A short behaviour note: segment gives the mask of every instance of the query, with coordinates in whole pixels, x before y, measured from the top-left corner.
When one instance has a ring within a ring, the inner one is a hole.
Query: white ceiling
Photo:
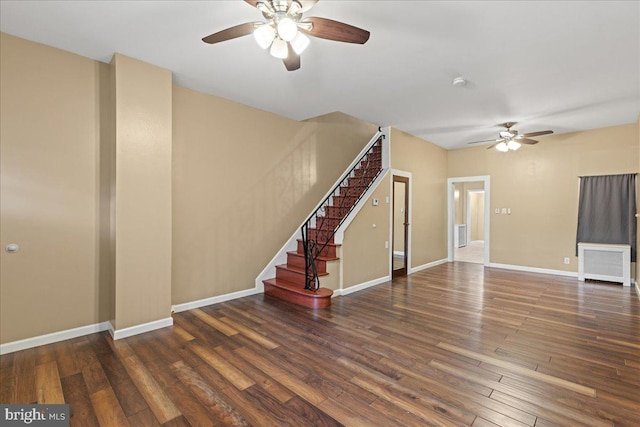
[[[350,1],[322,0],[304,16],[319,16],[345,22],[371,31],[370,40],[363,46],[312,38],[310,47],[301,56],[302,69],[288,73],[281,62],[259,48],[251,35],[211,46],[200,41],[204,36],[244,22],[262,20],[260,12],[242,1],[0,1],[0,30],[108,63],[115,51],[174,71],[174,83],[299,120],[338,110],[382,126],[390,125],[449,149],[464,147],[467,142],[497,137],[499,122],[516,121],[520,133],[549,129],[563,133],[635,122],[640,112],[640,1]],[[469,81],[465,87],[454,87],[451,83],[456,76],[463,76]]]

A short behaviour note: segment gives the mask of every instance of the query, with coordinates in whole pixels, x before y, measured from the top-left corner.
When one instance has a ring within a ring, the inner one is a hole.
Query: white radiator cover
[[[578,277],[581,282],[587,279],[601,280],[621,283],[625,286],[630,286],[630,245],[606,244],[584,243],[578,243],[579,272]]]
[[[466,224],[455,224],[454,231],[454,240],[456,247],[463,247],[467,245],[467,229]]]

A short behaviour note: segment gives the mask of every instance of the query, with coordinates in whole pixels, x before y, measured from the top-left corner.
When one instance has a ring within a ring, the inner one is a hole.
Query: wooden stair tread
[[[308,296],[314,298],[318,298],[329,297],[333,295],[333,291],[327,288],[319,288],[317,292],[314,292],[300,287],[299,285],[286,281],[279,279],[273,278],[262,281],[263,283],[287,290],[291,292]]]
[[[318,242],[318,244],[323,245],[336,247],[340,247],[342,245],[340,244],[333,243],[329,242],[327,243],[323,242]],[[298,242],[302,242],[302,239],[297,239]]]
[[[315,260],[324,261],[332,261],[339,260],[339,258],[337,257],[327,257],[319,256],[315,258],[317,259]],[[290,251],[286,253],[294,256],[303,257],[304,257],[304,254],[301,254],[295,251]]]
[[[305,289],[301,286],[281,279],[274,278],[265,280],[263,282],[265,288],[264,293],[267,295],[302,306],[315,309],[330,307],[333,291],[327,288],[320,288],[315,292]]]
[[[281,268],[279,269],[284,269],[290,271],[304,275],[305,274],[305,270],[306,269],[293,266],[290,266],[286,264],[281,264],[283,265],[276,265],[276,269]],[[318,272],[318,276],[325,276],[329,274],[330,273],[324,272]]]

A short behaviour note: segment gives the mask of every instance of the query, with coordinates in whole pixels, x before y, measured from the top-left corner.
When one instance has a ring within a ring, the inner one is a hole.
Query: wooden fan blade
[[[536,144],[539,142],[536,140],[530,139],[524,138],[523,139],[519,139],[516,141],[522,144],[529,144],[531,145]]]
[[[300,57],[293,49],[290,43],[288,43],[288,54],[287,58],[283,59],[283,63],[288,71],[294,71],[300,68]]]
[[[551,130],[544,130],[546,131],[542,131],[527,133],[523,134],[522,136],[526,138],[531,137],[544,135],[551,134],[554,132]]]
[[[247,35],[252,34],[254,30],[254,24],[259,24],[259,22],[250,22],[231,27],[216,33],[210,35],[203,38],[202,41],[206,43],[212,44],[233,39]]]
[[[469,142],[468,144],[473,144],[489,142],[494,142],[498,143],[503,140],[502,139],[498,140],[494,139],[488,139],[490,140],[485,140]]]
[[[366,43],[370,36],[370,32],[344,23],[324,18],[315,17],[311,17],[303,20],[302,22],[310,22],[314,25],[311,30],[305,30],[301,28],[299,29],[307,34],[312,36],[329,40],[351,43],[362,44]]]

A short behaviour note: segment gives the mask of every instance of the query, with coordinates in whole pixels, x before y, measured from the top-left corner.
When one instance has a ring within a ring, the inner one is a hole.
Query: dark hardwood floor
[[[69,403],[72,416],[70,425],[133,426],[403,426],[640,426],[640,302],[634,290],[613,284],[590,282],[581,285],[575,279],[486,268],[478,264],[449,263],[335,300],[329,309],[312,311],[260,295],[175,314],[175,326],[113,342],[106,332],[5,355],[0,358],[1,403]]]

